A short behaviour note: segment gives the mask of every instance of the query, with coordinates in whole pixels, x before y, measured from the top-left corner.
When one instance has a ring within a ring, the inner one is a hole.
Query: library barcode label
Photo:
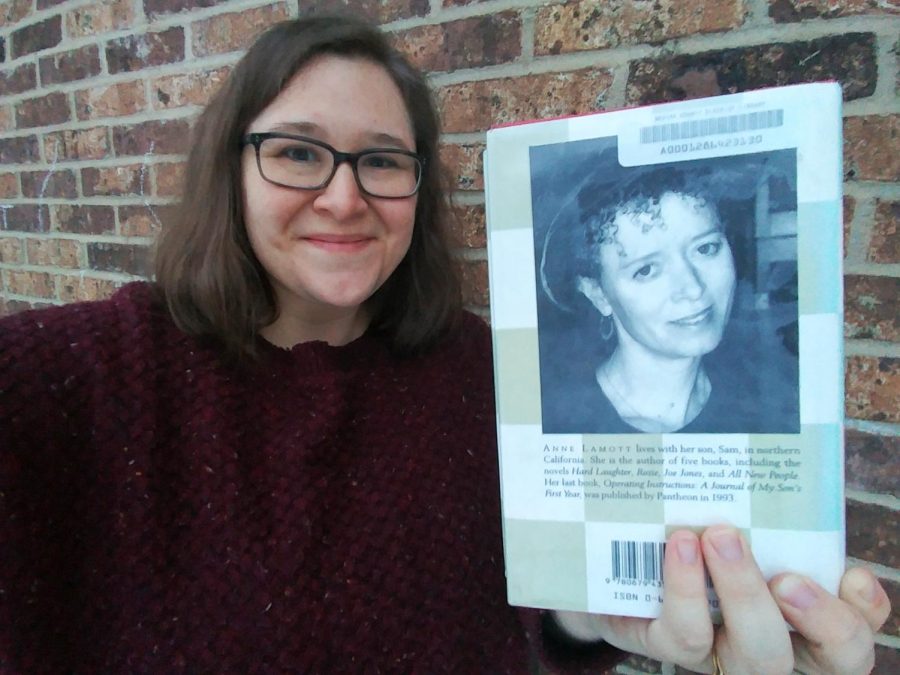
[[[644,127],[640,128],[640,140],[641,144],[693,139],[709,136],[759,130],[780,127],[784,125],[784,109],[772,109],[741,114],[696,120],[688,120]]]

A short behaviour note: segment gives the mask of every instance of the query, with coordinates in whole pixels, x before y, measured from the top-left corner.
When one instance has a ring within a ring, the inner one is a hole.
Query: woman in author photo
[[[195,123],[180,202],[158,245],[154,280],[126,284],[109,299],[27,311],[0,319],[0,673],[390,673],[519,674],[545,672],[605,672],[633,651],[700,672],[756,673],[821,672],[857,675],[872,668],[874,635],[889,612],[889,600],[874,575],[863,569],[847,571],[838,598],[799,574],[764,580],[742,535],[726,525],[672,533],[665,556],[666,593],[662,617],[654,620],[520,609],[506,603],[490,335],[484,321],[463,310],[446,229],[450,211],[442,186],[439,119],[426,80],[376,27],[349,17],[307,17],[277,24],[257,39]],[[677,318],[685,327],[722,320],[728,299]],[[714,628],[707,610],[706,571],[718,590],[726,625]],[[680,200],[673,207],[706,218],[696,201]]]
[[[792,152],[762,157],[704,160],[631,168],[594,161],[580,187],[539,239],[540,323],[544,433],[655,433],[680,431],[702,433],[786,433],[799,431],[797,350],[796,197],[789,181],[794,172]],[[772,220],[782,225],[776,236],[764,236],[773,230]],[[562,339],[577,347],[559,350]]]

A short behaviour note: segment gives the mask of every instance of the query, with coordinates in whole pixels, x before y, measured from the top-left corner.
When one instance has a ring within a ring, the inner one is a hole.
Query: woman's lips
[[[708,307],[700,311],[669,322],[681,326],[694,326],[702,324],[709,320],[712,314],[712,307]]]
[[[315,234],[302,237],[303,240],[318,248],[328,251],[337,252],[355,252],[363,249],[372,242],[375,238],[365,235],[321,235]]]

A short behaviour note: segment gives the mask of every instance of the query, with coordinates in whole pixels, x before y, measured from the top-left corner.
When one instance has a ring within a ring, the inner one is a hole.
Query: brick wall
[[[355,8],[387,27],[416,64],[428,71],[444,111],[443,153],[455,177],[461,261],[468,304],[482,309],[488,305],[481,156],[486,128],[499,123],[821,79],[840,80],[845,98],[845,234],[848,550],[852,563],[867,565],[882,577],[896,605],[900,605],[900,549],[897,524],[900,439],[900,235],[900,101],[900,5],[897,0],[613,0],[586,2],[550,2],[535,0],[385,0],[290,2],[198,0],[0,0],[0,313],[106,296],[121,284],[148,273],[148,245],[178,197],[185,143],[193,119],[256,33],[274,21],[319,9]],[[879,637],[879,673],[900,672],[900,621],[896,613]],[[635,659],[621,672],[661,672],[660,664]]]

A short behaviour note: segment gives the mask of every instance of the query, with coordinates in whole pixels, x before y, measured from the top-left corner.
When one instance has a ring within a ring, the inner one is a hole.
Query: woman
[[[528,672],[529,640],[549,657],[598,668],[620,657],[602,639],[636,649],[640,631],[648,631],[647,651],[707,670],[713,661],[712,628],[690,600],[678,600],[679,583],[689,597],[704,565],[669,558],[674,594],[668,611],[688,613],[644,625],[592,617],[519,615],[505,604],[496,478],[489,340],[483,323],[461,312],[442,230],[445,206],[440,192],[436,118],[425,83],[373,28],[354,20],[313,18],[279,24],[258,40],[198,122],[180,217],[160,243],[156,283],[129,285],[108,301],[23,314],[4,319],[0,333],[0,507],[2,512],[0,660],[5,670],[35,672]],[[787,614],[814,640],[854,628],[840,649],[812,647],[829,668],[851,653],[858,671],[871,659],[871,631],[883,622],[884,593],[869,573],[858,572],[848,580],[874,594],[870,600],[817,594],[814,627],[803,613]],[[778,636],[781,662],[794,661],[781,613],[765,584],[752,581],[739,593],[723,590],[723,604],[770,611],[760,623]],[[719,648],[726,667],[754,666],[754,659],[735,649],[760,621],[744,616]],[[729,563],[729,574],[751,574],[756,567],[748,557]],[[682,532],[680,549],[700,551],[695,535]],[[725,529],[721,535],[738,544],[737,533]]]
[[[665,165],[631,169],[621,184],[598,192],[592,180],[576,197],[578,215],[568,232],[550,231],[541,268],[545,290],[555,300],[551,266],[557,266],[556,284],[569,286],[600,315],[599,334],[607,348],[589,378],[567,375],[566,400],[546,401],[545,431],[595,433],[675,432],[723,433],[796,432],[797,428],[796,400],[796,358],[773,339],[752,338],[732,330],[732,342],[707,359],[722,344],[734,304],[737,281],[735,261],[711,188],[723,176],[705,162],[691,162],[684,166]],[[762,349],[769,349],[765,356],[772,362],[782,351],[782,372],[794,371],[793,381],[768,386],[746,366],[764,370],[764,359],[752,356]],[[568,261],[563,265],[552,261],[557,248]],[[760,332],[759,321],[750,326],[741,330]]]

